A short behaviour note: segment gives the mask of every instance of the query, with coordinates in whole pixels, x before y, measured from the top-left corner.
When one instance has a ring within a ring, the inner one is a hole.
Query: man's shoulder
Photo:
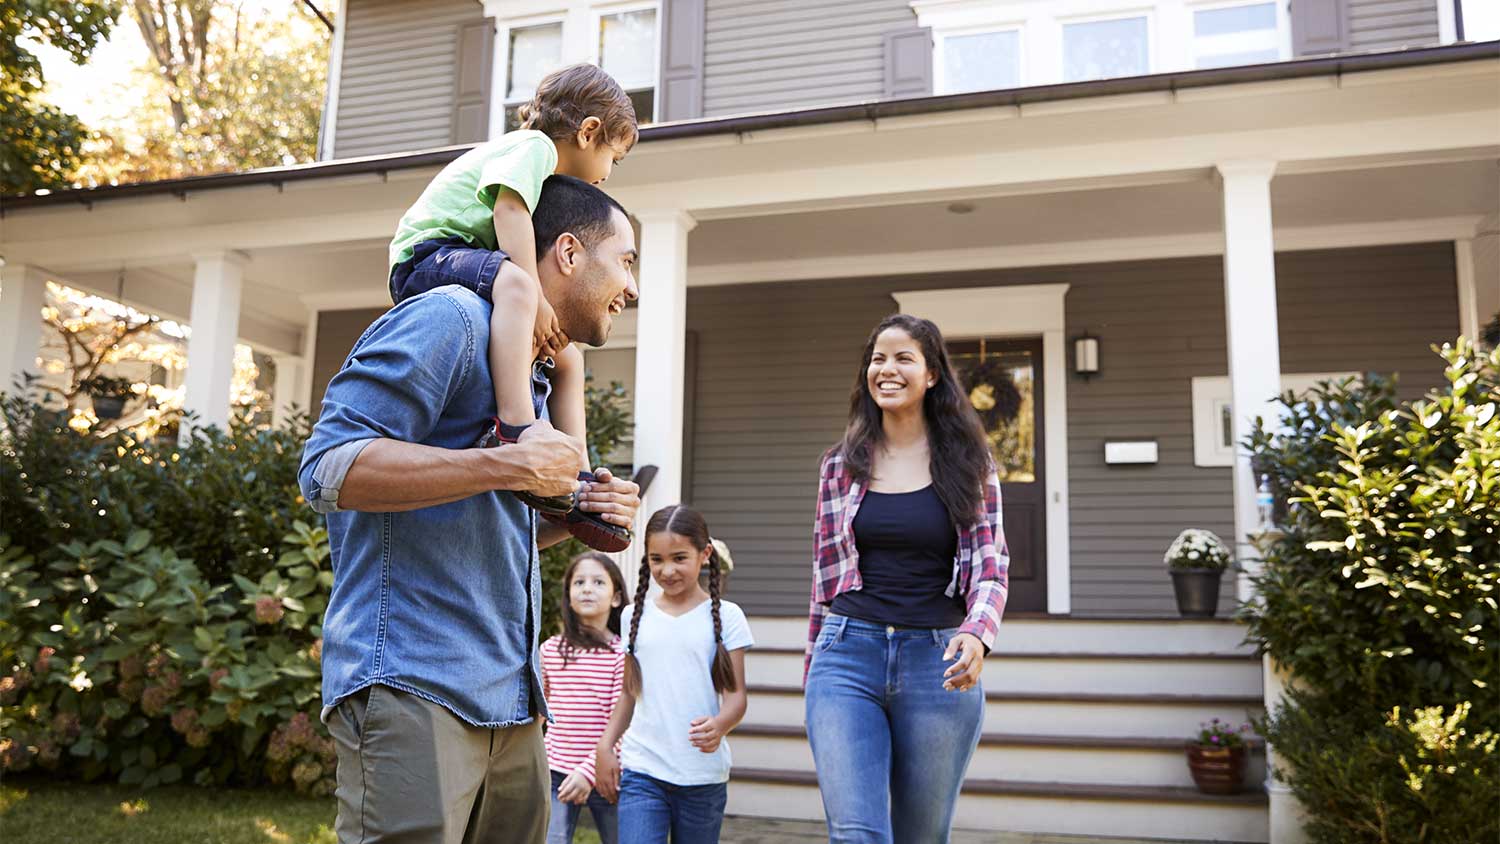
[[[456,331],[465,328],[476,332],[487,329],[490,313],[490,303],[473,291],[458,285],[447,285],[430,290],[404,300],[386,313],[386,318],[394,320],[406,320],[430,322],[437,326],[436,330]]]

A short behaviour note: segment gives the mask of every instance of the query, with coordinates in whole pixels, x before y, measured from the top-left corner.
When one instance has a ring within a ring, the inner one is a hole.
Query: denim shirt
[[[314,509],[327,515],[334,583],[323,626],[322,671],[323,718],[346,696],[378,683],[439,703],[475,727],[503,727],[530,722],[536,713],[546,717],[537,652],[540,582],[533,512],[508,492],[488,492],[446,504],[403,512],[357,512],[338,509],[338,495],[349,466],[368,443],[383,438],[452,449],[472,447],[496,411],[487,353],[491,305],[470,291],[449,285],[403,301],[367,328],[327,388],[319,418],[306,445],[299,474],[303,496]],[[541,363],[533,366],[533,401],[541,417],[550,388]]]

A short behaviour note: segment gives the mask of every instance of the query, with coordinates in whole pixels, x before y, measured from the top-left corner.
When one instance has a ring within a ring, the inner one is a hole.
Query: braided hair
[[[701,514],[689,507],[679,504],[663,508],[652,515],[644,532],[646,537],[661,533],[669,533],[686,538],[698,551],[708,550],[708,577],[715,650],[710,667],[713,684],[716,694],[738,689],[731,659],[722,639],[720,558],[717,549],[713,546],[706,522]],[[650,578],[649,554],[643,554],[634,599],[625,663],[624,685],[627,693],[638,699],[642,692],[642,675],[635,654],[636,643]]]

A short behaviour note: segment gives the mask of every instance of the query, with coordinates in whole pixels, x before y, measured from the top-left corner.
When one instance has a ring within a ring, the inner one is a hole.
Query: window
[[[599,16],[597,53],[599,66],[616,79],[629,95],[641,125],[654,121],[655,89],[658,65],[657,40],[657,11],[654,7]]]
[[[1148,18],[1134,17],[1063,24],[1063,48],[1064,82],[1070,82],[1140,75],[1150,73]]]
[[[1195,10],[1193,14],[1193,44],[1194,60],[1196,68],[1210,68],[1278,61],[1281,57],[1275,3],[1256,3],[1258,4]]]
[[[1233,432],[1233,414],[1230,379],[1226,376],[1200,376],[1191,378],[1191,390],[1193,413],[1194,465],[1201,467],[1233,466],[1236,450]],[[1358,373],[1282,373],[1281,378],[1281,390],[1300,394],[1325,381],[1339,381],[1345,378],[1358,378]]]
[[[940,38],[940,77],[937,82],[938,93],[960,93],[972,91],[1000,89],[1019,86],[1021,78],[1020,30],[1009,30],[945,35]]]
[[[562,24],[559,22],[508,29],[508,55],[504,103],[504,131],[513,131],[520,126],[519,108],[533,97],[537,85],[546,74],[562,66]]]

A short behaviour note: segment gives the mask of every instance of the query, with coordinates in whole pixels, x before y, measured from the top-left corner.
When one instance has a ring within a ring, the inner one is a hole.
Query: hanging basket
[[[119,419],[123,415],[123,411],[127,398],[120,396],[90,396],[94,414],[100,421],[111,421]]]

